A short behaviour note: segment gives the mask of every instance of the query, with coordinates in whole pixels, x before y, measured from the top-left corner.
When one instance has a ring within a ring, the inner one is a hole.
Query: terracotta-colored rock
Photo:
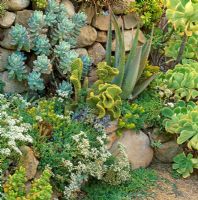
[[[11,27],[15,20],[16,16],[16,14],[12,12],[9,12],[7,11],[4,16],[0,18],[0,27],[3,28],[7,28]]]
[[[88,49],[88,53],[91,58],[93,59],[93,63],[96,65],[103,60],[104,60],[106,51],[105,50],[103,46],[99,43],[96,43]]]
[[[176,141],[168,141],[170,142],[163,143],[161,147],[156,149],[155,152],[155,157],[159,160],[166,163],[170,163],[172,162],[174,157],[180,153],[182,152],[182,148],[178,145]]]
[[[92,26],[93,26],[98,29],[102,31],[108,31],[109,24],[110,20],[110,15],[98,15],[93,19]],[[118,25],[121,27],[123,25],[123,21],[121,17],[117,17]],[[112,26],[112,30],[114,30],[114,26]]]
[[[68,0],[63,0],[61,3],[64,5],[67,10],[69,16],[73,16],[75,13],[75,11],[74,6],[72,2]]]
[[[153,158],[153,150],[150,146],[150,141],[147,135],[141,131],[138,133],[135,132],[137,131],[127,130],[125,131],[123,131],[123,135],[115,142],[110,150],[114,155],[116,155],[118,151],[118,144],[121,143],[126,149],[126,153],[131,164],[133,169],[139,168],[142,167],[148,167],[151,162]]]
[[[86,49],[84,48],[77,48],[76,50],[75,48],[76,54],[77,52],[79,56],[86,55],[88,55],[88,53]]]
[[[125,31],[124,32],[124,37],[125,51],[130,51],[130,50],[132,47],[132,43],[133,39],[135,36],[136,30],[127,30]],[[142,44],[146,42],[146,39],[143,33],[142,32],[141,30],[139,33],[139,36],[138,41]],[[115,38],[112,44],[112,50],[115,51],[116,45],[116,41]]]
[[[80,11],[84,12],[87,16],[87,24],[89,24],[89,26],[92,22],[94,16],[96,12],[95,13],[95,8],[93,6],[89,6],[85,7],[83,5],[80,9]]]
[[[77,47],[84,47],[92,45],[96,40],[97,36],[97,31],[92,27],[88,25],[89,26],[83,26],[85,27],[81,28],[80,34],[77,41]]]
[[[0,47],[0,72],[5,70],[5,66],[7,65],[7,61],[9,54],[10,56],[12,52],[14,52],[6,49],[4,49]]]
[[[8,7],[8,10],[15,11],[23,10],[23,9],[28,7],[30,4],[30,0],[8,0],[6,3]]]
[[[4,92],[7,93],[21,93],[27,90],[27,88],[24,83],[25,82],[20,82],[16,80],[12,80],[8,78],[8,72],[6,71],[2,72],[4,73],[0,73],[0,80],[1,80],[5,83]]]
[[[137,27],[138,23],[138,19],[135,13],[131,13],[123,16],[124,26],[125,29],[131,29]]]
[[[26,170],[26,176],[27,180],[30,180],[34,178],[36,174],[37,170],[37,169],[39,162],[36,158],[33,151],[30,147],[26,146],[22,146],[24,147],[21,147],[21,150],[23,154],[21,158],[21,164]]]
[[[16,16],[15,24],[20,24],[27,28],[28,26],[28,21],[31,16],[33,12],[32,10],[23,10],[21,11],[17,11]]]
[[[101,43],[105,43],[107,40],[107,32],[103,31],[98,31],[97,37],[96,41]]]
[[[113,120],[115,121],[111,121],[109,125],[109,126],[106,127],[105,130],[107,134],[114,132],[118,129],[118,120]]]
[[[13,50],[17,48],[15,46],[11,44],[12,39],[10,34],[9,33],[11,29],[9,28],[10,29],[6,29],[0,30],[0,46],[6,49]]]

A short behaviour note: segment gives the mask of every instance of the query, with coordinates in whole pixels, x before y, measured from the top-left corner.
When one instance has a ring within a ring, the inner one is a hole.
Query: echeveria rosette
[[[21,81],[25,79],[26,79],[27,75],[27,71],[25,65],[26,56],[21,52],[17,51],[13,53],[8,57],[6,68],[8,71],[8,75],[10,79],[15,79],[15,78],[19,81]]]
[[[172,166],[174,170],[175,170],[185,178],[189,177],[192,172],[193,174],[193,169],[198,169],[198,158],[193,158],[193,155],[189,153],[187,156],[183,153],[180,154],[173,158],[174,163],[173,166]]]
[[[66,81],[62,81],[59,85],[59,86],[56,92],[57,92],[57,94],[61,97],[66,98],[70,98],[72,93],[73,93],[72,89],[73,89],[72,85],[70,85],[72,84]]]
[[[40,90],[44,90],[44,88],[45,88],[43,79],[41,77],[41,73],[34,71],[32,71],[28,76],[27,81],[28,79],[28,84],[31,90],[37,90],[35,91]]]
[[[49,56],[49,55],[51,51],[50,49],[51,47],[49,39],[45,36],[47,35],[41,35],[43,36],[39,36],[35,38],[34,43],[34,47],[32,49],[35,53],[36,55],[40,55],[45,54],[43,55]]]
[[[16,25],[12,27],[10,33],[12,40],[11,39],[11,44],[15,45],[16,46],[18,51],[23,50],[29,52],[30,50],[30,40],[28,32],[26,28],[21,25],[17,24]]]
[[[45,55],[40,55],[42,56],[38,56],[37,58],[38,59],[34,61],[33,64],[34,64],[33,66],[33,70],[39,72],[43,74],[50,74],[52,71],[52,66],[50,62],[50,58],[49,60],[48,57]]]
[[[166,0],[166,4],[167,8],[166,15],[168,19],[173,25],[175,29],[182,33],[184,33],[185,32],[187,36],[191,36],[192,34],[193,33],[198,34],[198,20],[197,22],[198,16],[198,2],[193,1],[189,0]]]
[[[179,101],[178,104],[175,105],[174,109],[166,107],[167,108],[162,109],[162,114],[165,118],[163,122],[163,123],[165,127],[166,131],[172,134],[176,134],[178,135],[177,142],[178,144],[182,144],[186,142],[189,149],[191,149],[198,150],[198,107],[195,103],[191,102],[187,103],[186,105],[183,101]]]

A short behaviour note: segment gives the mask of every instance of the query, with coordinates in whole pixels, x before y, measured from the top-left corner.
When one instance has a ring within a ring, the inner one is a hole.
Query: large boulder
[[[128,130],[124,130],[123,133],[122,137],[121,137],[115,141],[110,150],[114,155],[117,155],[118,151],[118,144],[122,144],[126,149],[126,153],[131,164],[133,169],[136,169],[142,167],[148,167],[151,162],[153,158],[153,150],[150,145],[150,141],[148,136],[144,133],[141,131],[137,133],[136,131]]]
[[[10,29],[6,29],[0,30],[0,46],[6,49],[12,50],[16,49],[14,45],[11,44],[12,39],[10,34],[9,34],[11,29],[9,28]]]
[[[22,10],[26,8],[30,5],[30,0],[9,0],[5,3],[7,3],[8,9],[9,10],[13,11],[17,11]]]
[[[96,43],[88,49],[88,53],[91,58],[93,59],[93,63],[96,65],[100,62],[104,60],[106,51],[105,50],[103,46],[99,43]]]
[[[21,165],[25,168],[26,172],[26,176],[27,180],[32,180],[35,176],[37,172],[37,169],[39,162],[36,158],[33,151],[30,147],[26,146],[22,146],[24,147],[21,147],[22,156],[20,162],[21,160]]]
[[[4,16],[0,18],[0,27],[3,28],[7,28],[11,27],[15,20],[16,16],[16,14],[12,12],[9,12],[7,11]]]
[[[7,65],[7,61],[8,57],[13,51],[9,51],[11,50],[4,49],[0,47],[0,72],[5,70],[5,66]]]
[[[9,72],[5,71],[1,73],[0,74],[0,80],[1,80],[5,83],[4,92],[7,93],[21,93],[27,90],[27,88],[23,82],[20,82],[16,80],[9,79],[8,77],[8,73]]]
[[[94,19],[93,18],[92,26],[93,26],[98,29],[102,31],[108,31],[110,19],[110,15],[96,15]],[[117,17],[118,25],[121,27],[123,25],[123,21],[121,17]],[[112,24],[112,30],[114,30],[114,26]]]
[[[159,160],[165,163],[170,163],[172,162],[174,157],[180,153],[182,152],[182,148],[178,145],[176,141],[168,141],[170,142],[163,143],[161,147],[157,148],[155,151],[155,157]]]
[[[82,26],[80,33],[80,34],[77,41],[77,47],[84,47],[92,45],[96,40],[97,36],[97,31],[92,27],[88,25],[83,27]]]
[[[21,11],[17,11],[16,13],[16,17],[15,24],[19,24],[22,25],[27,28],[28,26],[28,21],[31,16],[33,12],[32,10],[23,10]]]

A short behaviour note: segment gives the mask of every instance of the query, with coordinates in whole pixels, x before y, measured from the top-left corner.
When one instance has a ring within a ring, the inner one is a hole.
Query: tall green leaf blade
[[[134,99],[142,92],[143,92],[154,79],[156,76],[156,74],[152,76],[147,79],[143,82],[139,84],[136,85],[134,89],[132,94],[132,98]]]
[[[139,70],[140,60],[141,59],[142,47],[137,47],[137,49],[133,60],[132,60],[130,69],[126,75],[126,76],[123,81],[122,88],[122,95],[123,99],[126,99],[130,97],[130,95],[131,95],[136,83]]]
[[[140,67],[138,75],[138,79],[137,80],[139,80],[139,78],[140,78],[143,71],[146,65],[150,52],[152,42],[153,36],[154,26],[153,26],[150,39],[143,45],[142,55],[141,58]]]
[[[121,31],[117,22],[115,15],[112,12],[112,21],[115,29],[116,39],[116,46],[115,61],[116,67],[119,71],[119,75],[114,79],[113,83],[118,84],[116,85],[121,86],[123,81],[124,74],[125,68],[125,54],[124,39],[124,35]]]
[[[112,47],[112,23],[111,14],[110,16],[110,20],[109,24],[108,33],[106,47],[106,57],[105,59],[108,65],[110,66],[112,65],[111,61]]]
[[[125,78],[127,74],[131,67],[131,63],[134,58],[137,48],[138,44],[139,29],[139,25],[138,28],[137,28],[135,36],[132,42],[132,47],[128,55],[127,61],[125,67],[125,73],[124,78]]]

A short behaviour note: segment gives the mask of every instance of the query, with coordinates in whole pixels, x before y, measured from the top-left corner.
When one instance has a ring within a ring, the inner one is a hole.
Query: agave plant
[[[121,87],[122,91],[122,98],[127,99],[131,97],[136,98],[149,84],[155,77],[155,74],[144,81],[140,80],[141,75],[147,63],[148,58],[150,51],[152,41],[153,31],[152,31],[150,39],[146,41],[146,43],[142,46],[138,46],[139,26],[132,43],[132,47],[126,59],[124,43],[124,37],[122,32],[119,27],[116,19],[113,13],[111,13],[110,23],[108,33],[108,37],[106,49],[107,53],[106,54],[106,60],[107,64],[116,68],[119,70],[119,74],[113,81],[113,83]],[[112,59],[112,23],[114,24],[115,30],[116,46],[115,55],[114,59]]]

